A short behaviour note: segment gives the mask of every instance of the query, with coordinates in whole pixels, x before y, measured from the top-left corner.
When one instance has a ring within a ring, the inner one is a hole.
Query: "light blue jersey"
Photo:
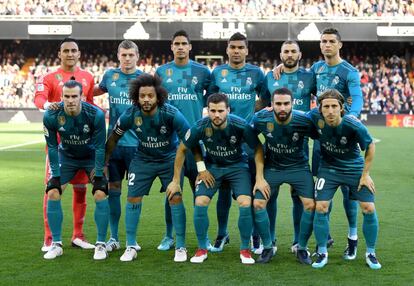
[[[184,66],[176,65],[174,61],[168,63],[159,67],[156,71],[156,73],[162,80],[162,85],[168,92],[168,103],[176,107],[182,113],[189,123],[191,125],[202,118],[202,111],[206,101],[205,98],[205,92],[208,88],[210,84],[210,71],[206,66],[190,60],[188,64]]]
[[[363,105],[363,100],[360,80],[360,76],[358,70],[346,61],[344,59],[342,62],[334,66],[330,66],[324,61],[319,61],[313,64],[311,68],[316,77],[317,91],[317,97],[326,90],[329,89],[336,89],[344,96],[345,100],[344,108],[346,112],[357,117],[359,116]],[[348,97],[352,97],[352,105],[347,104]]]
[[[142,71],[138,70],[131,74],[126,74],[122,72],[120,68],[112,69],[105,72],[102,80],[99,85],[99,88],[103,91],[108,93],[109,107],[109,123],[108,130],[111,132],[121,114],[129,107],[133,104],[132,103],[129,98],[129,81],[135,79],[142,74]],[[118,141],[118,146],[131,147],[136,147],[137,145],[138,139],[136,135],[133,130],[130,130],[124,134],[124,136]]]
[[[264,74],[258,66],[247,64],[242,69],[235,69],[226,64],[216,67],[213,71],[211,84],[209,90],[209,94],[216,93],[222,93],[226,94],[229,100],[230,112],[244,119],[249,123],[255,112],[255,107],[256,97],[261,95],[264,81]]]
[[[265,78],[263,91],[264,93],[263,97],[268,101],[271,101],[271,96],[276,89],[283,88],[287,88],[292,91],[293,99],[293,108],[297,110],[306,111],[310,111],[311,94],[316,94],[316,83],[314,73],[306,70],[300,67],[298,70],[292,73],[282,73],[279,80],[274,79],[273,75],[273,71],[268,72]]]
[[[79,115],[75,116],[71,116],[65,113],[63,102],[60,102],[58,110],[47,110],[44,115],[43,120],[45,137],[48,148],[48,153],[52,175],[54,177],[60,177],[59,152],[69,159],[80,160],[84,160],[88,159],[95,160],[95,168],[96,176],[102,176],[104,164],[106,131],[105,128],[105,117],[103,111],[97,107],[85,102],[81,102],[81,111]],[[58,133],[60,137],[60,143],[58,146]]]

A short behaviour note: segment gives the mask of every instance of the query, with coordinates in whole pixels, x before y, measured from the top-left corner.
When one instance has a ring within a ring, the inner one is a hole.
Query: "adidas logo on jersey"
[[[272,134],[270,133],[269,132],[266,136],[270,138],[273,138]]]
[[[272,85],[275,86],[279,86],[279,84],[280,83],[276,82]]]
[[[66,131],[63,126],[59,128],[58,131],[64,132],[65,131]]]
[[[110,86],[115,87],[116,87],[116,83],[114,82],[112,82]]]
[[[224,78],[220,81],[223,83],[227,82],[228,81]]]
[[[171,77],[170,79],[169,77],[166,82],[169,83],[173,82],[172,81]]]

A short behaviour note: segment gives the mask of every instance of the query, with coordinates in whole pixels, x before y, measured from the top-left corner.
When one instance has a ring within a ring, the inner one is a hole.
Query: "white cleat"
[[[106,248],[105,243],[97,243],[95,247],[95,249],[93,259],[96,260],[103,260],[107,258],[108,256],[108,254]]]
[[[80,238],[75,238],[72,242],[72,246],[74,247],[78,247],[84,249],[93,249],[96,247],[92,244],[91,244],[87,241]]]
[[[56,258],[57,257],[62,255],[63,253],[63,251],[62,244],[58,243],[52,243],[51,247],[50,248],[44,255],[44,259],[46,259],[51,260]]]
[[[175,250],[174,262],[183,262],[187,261],[187,252],[186,248],[182,247]]]
[[[137,251],[134,247],[128,246],[124,253],[123,254],[120,258],[120,261],[127,262],[133,261],[133,260],[137,258]]]

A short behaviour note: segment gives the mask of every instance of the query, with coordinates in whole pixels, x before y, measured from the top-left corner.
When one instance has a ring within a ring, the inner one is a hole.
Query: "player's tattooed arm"
[[[359,183],[358,190],[360,190],[362,186],[366,186],[372,193],[376,193],[374,182],[370,176],[370,171],[374,157],[375,151],[375,144],[372,142],[368,147],[365,153],[364,163],[364,167],[362,175]]]

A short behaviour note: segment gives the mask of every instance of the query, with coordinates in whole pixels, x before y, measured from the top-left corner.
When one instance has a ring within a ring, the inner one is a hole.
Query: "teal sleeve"
[[[95,175],[99,177],[103,176],[103,172],[105,155],[105,144],[106,134],[105,121],[105,117],[103,112],[99,110],[100,111],[96,113],[94,124],[94,132],[92,136],[92,141],[94,142],[95,148]]]
[[[190,128],[188,123],[180,111],[177,111],[174,116],[173,123],[173,127],[175,131],[176,131],[179,138],[183,141],[186,133],[189,129]]]
[[[188,129],[184,137],[183,144],[189,149],[191,149],[195,147],[199,144],[199,140],[201,139],[199,135],[201,134],[199,131],[199,126],[195,125],[192,128]]]
[[[48,149],[48,156],[50,168],[52,176],[53,177],[60,177],[60,169],[59,162],[58,145],[57,132],[52,123],[50,122],[49,117],[49,112],[47,111],[44,115],[43,119],[44,129],[44,134],[46,142]]]
[[[360,115],[363,105],[363,99],[362,92],[360,84],[360,79],[359,74],[356,70],[355,72],[350,72],[348,75],[348,87],[349,93],[352,98],[352,103],[349,110],[349,114],[357,117]]]
[[[357,134],[357,138],[359,146],[360,146],[361,150],[365,151],[372,142],[373,140],[371,136],[368,132],[368,130],[364,124],[360,123],[360,127],[356,130]]]
[[[99,87],[102,91],[107,92],[108,92],[108,90],[106,84],[109,71],[108,71],[106,72],[105,72],[101,81],[99,84]]]
[[[209,94],[209,88],[212,82],[212,75],[210,71],[211,70],[206,69],[205,72],[205,77],[203,85],[203,88],[205,91],[203,106],[206,107],[207,99],[207,98]]]

